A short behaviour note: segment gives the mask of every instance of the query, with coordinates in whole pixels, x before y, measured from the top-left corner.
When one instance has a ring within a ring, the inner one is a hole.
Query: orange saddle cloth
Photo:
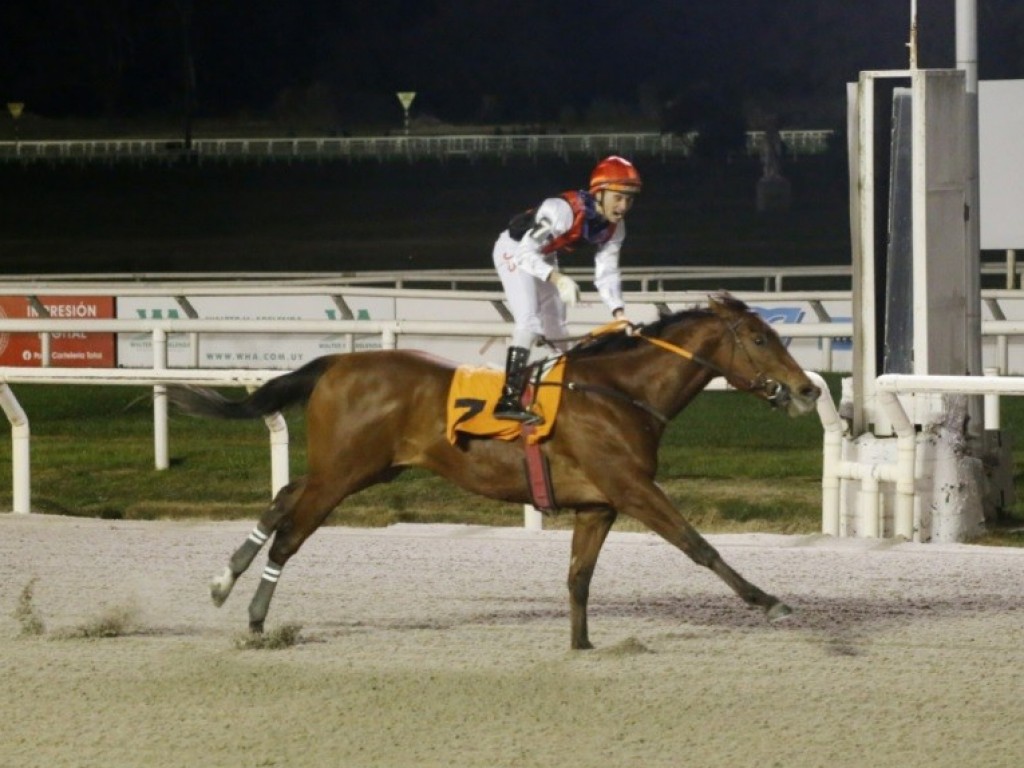
[[[447,435],[450,442],[455,444],[459,433],[475,436],[509,440],[517,439],[522,434],[522,426],[519,422],[494,419],[492,412],[500,396],[504,378],[503,371],[483,367],[464,365],[456,369],[449,392],[447,404]],[[562,392],[561,383],[564,375],[565,359],[560,357],[542,378],[543,386],[535,387],[536,396],[530,410],[543,417],[543,423],[535,426],[527,439],[530,444],[539,442],[547,437],[554,426]]]

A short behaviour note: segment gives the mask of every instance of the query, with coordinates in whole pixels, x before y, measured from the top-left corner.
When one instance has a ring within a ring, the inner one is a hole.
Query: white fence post
[[[155,469],[160,470],[169,469],[168,420],[167,390],[164,384],[156,384],[153,388],[154,434],[154,449]],[[167,370],[167,333],[161,328],[154,328],[152,336],[153,340],[154,370],[158,372]]]
[[[12,430],[12,484],[13,512],[18,513],[27,513],[31,512],[30,483],[31,470],[30,459],[30,428],[27,416],[6,382],[0,382],[0,405],[9,419]]]
[[[524,506],[524,527],[528,530],[534,530],[538,531],[543,529],[543,513],[536,509],[533,505],[528,504]]]

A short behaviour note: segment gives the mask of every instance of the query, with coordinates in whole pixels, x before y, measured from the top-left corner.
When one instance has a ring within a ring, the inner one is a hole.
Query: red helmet
[[[591,174],[590,181],[590,192],[595,193],[602,190],[609,190],[635,194],[641,192],[642,184],[641,178],[632,163],[621,157],[613,155],[606,158],[597,164]]]

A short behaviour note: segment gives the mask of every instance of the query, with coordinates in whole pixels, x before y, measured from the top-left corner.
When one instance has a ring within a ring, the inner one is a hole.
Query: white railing
[[[151,334],[154,353],[162,356],[166,368],[167,335],[185,334],[191,337],[192,367],[199,368],[200,334],[318,334],[367,338],[376,336],[380,338],[380,348],[395,348],[398,337],[505,339],[512,333],[508,320],[460,322],[417,320],[225,320],[190,318],[158,319],[62,319],[34,317],[0,319],[0,333],[39,333],[42,340],[42,360],[44,365],[50,365],[51,334],[71,332],[84,333]],[[834,339],[849,339],[853,333],[853,323],[848,321],[833,321],[826,316],[820,323],[790,323],[776,327],[785,337],[793,339],[818,339],[821,343],[822,369],[832,369],[832,343]],[[667,308],[669,304],[693,306],[706,304],[706,294],[647,294],[645,303]],[[594,330],[594,323],[570,322],[567,329],[572,336],[582,336]],[[505,306],[495,298],[496,314],[502,314]],[[584,300],[599,303],[598,296],[584,294]],[[454,292],[459,298],[467,298],[466,292]],[[794,294],[787,300],[797,300]],[[499,295],[483,294],[488,297]]]
[[[185,273],[33,274],[0,276],[0,287],[13,289],[26,285],[60,285],[76,291],[83,287],[140,286],[162,284],[187,287],[210,284],[314,286],[375,286],[399,288],[410,286],[447,286],[451,288],[479,285],[494,286],[499,280],[493,268],[479,269],[304,272],[261,272],[253,273],[219,272]],[[780,292],[797,281],[819,284],[824,280],[850,282],[853,268],[849,265],[792,266],[774,265],[726,266],[625,266],[621,268],[624,288],[641,291],[668,290],[683,290],[686,281],[710,283],[716,288],[727,289],[736,284],[760,283],[763,292]],[[989,260],[981,263],[982,275],[1001,276],[1006,288],[989,290],[985,294],[994,298],[1020,296],[1019,286],[1024,272],[1024,263],[1018,263],[1015,251],[1010,250],[1003,261]],[[587,267],[566,267],[565,272],[585,282],[593,273]],[[851,294],[852,288],[841,288]]]
[[[56,369],[0,367],[0,405],[11,425],[12,449],[12,508],[14,513],[27,513],[31,511],[30,421],[27,415],[11,389],[9,383],[136,385],[154,387],[154,461],[156,470],[164,470],[169,467],[167,398],[166,385],[170,383],[215,386],[241,386],[254,387],[285,372],[281,371],[195,370],[90,369]],[[271,471],[271,490],[273,495],[289,481],[289,450],[287,425],[281,414],[273,414],[265,419],[270,435]]]
[[[15,511],[30,510],[28,441],[29,431],[28,419],[8,385],[12,383],[154,385],[154,448],[156,469],[169,467],[166,383],[201,383],[210,386],[255,386],[284,371],[218,370],[168,367],[168,337],[177,333],[216,333],[375,334],[379,336],[381,349],[393,349],[402,335],[420,336],[507,337],[510,331],[509,323],[488,323],[342,320],[322,321],[284,320],[280,321],[174,320],[128,320],[112,319],[68,320],[36,318],[0,319],[0,332],[35,332],[45,334],[73,331],[85,332],[148,333],[152,336],[153,366],[147,369],[0,367],[0,402],[12,425],[12,469]],[[853,331],[849,323],[793,326],[794,335],[819,336],[847,336]],[[287,453],[287,433],[281,420],[271,423],[272,451],[283,442]],[[287,474],[275,469],[272,486],[275,491],[287,482]],[[570,333],[583,334],[593,329],[589,324],[570,324]],[[280,467],[279,458],[272,461],[272,466]]]
[[[466,286],[495,286],[495,276],[491,269],[444,272],[433,271],[292,274],[284,273],[247,279],[226,275],[115,275],[102,277],[79,275],[4,277],[0,282],[0,296],[19,296],[37,302],[50,296],[173,297],[186,317],[199,317],[188,301],[193,297],[286,296],[329,296],[342,318],[354,315],[345,300],[366,297],[482,302],[492,305],[496,322],[509,320],[504,294],[498,290],[470,290]],[[623,282],[638,286],[640,290],[626,290],[625,297],[631,307],[647,305],[663,311],[704,303],[707,290],[667,290],[667,284],[692,280],[716,279],[719,285],[731,279],[762,280],[768,291],[735,290],[733,294],[751,304],[788,302],[804,304],[819,323],[788,323],[778,329],[790,338],[817,338],[821,343],[822,362],[801,358],[804,366],[826,371],[833,370],[831,341],[838,337],[849,338],[854,334],[848,322],[837,326],[823,304],[848,305],[852,302],[852,290],[783,290],[784,281],[811,276],[847,276],[848,267],[767,267],[757,270],[742,268],[626,268]],[[981,297],[991,317],[982,320],[982,336],[996,341],[988,362],[1004,371],[1017,370],[1010,357],[1010,339],[1024,336],[1024,320],[1006,318],[1009,308],[1024,297],[1021,289],[984,289]],[[586,269],[568,270],[585,285],[590,275]],[[596,307],[600,302],[596,295],[587,293],[583,299]],[[989,263],[989,271],[1003,270],[1002,264]],[[378,333],[378,329],[369,326],[356,332]],[[435,287],[446,282],[448,289]],[[85,327],[70,330],[87,331]]]
[[[910,541],[921,538],[921,521],[916,519],[917,467],[917,431],[897,395],[915,393],[941,393],[985,396],[985,430],[1000,430],[1000,396],[1024,396],[1024,377],[998,376],[991,368],[987,376],[914,375],[883,374],[876,381],[876,393],[879,408],[891,422],[897,443],[895,463],[842,460],[842,444],[847,425],[838,415],[830,398],[826,403],[819,399],[819,412],[825,432],[823,454],[822,495],[822,533],[834,536],[842,536],[841,515],[841,483],[845,480],[855,480],[861,483],[858,508],[859,521],[858,530],[866,537],[878,537],[882,531],[880,511],[880,482],[892,483],[895,487],[893,535]]]

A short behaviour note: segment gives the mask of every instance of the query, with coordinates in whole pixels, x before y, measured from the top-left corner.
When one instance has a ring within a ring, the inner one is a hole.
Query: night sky
[[[158,118],[179,115],[188,107],[196,117],[286,120],[338,130],[360,124],[394,124],[401,114],[395,91],[415,90],[414,117],[454,123],[606,122],[661,121],[714,100],[737,104],[747,117],[772,115],[786,127],[833,127],[845,113],[844,85],[862,69],[903,68],[907,63],[910,0],[590,0],[586,3],[480,0],[215,0],[7,0],[0,9],[0,98],[25,102],[29,113],[48,118]],[[1024,77],[1024,1],[978,0],[980,71],[983,79]],[[919,0],[920,66],[954,67],[954,0]]]

